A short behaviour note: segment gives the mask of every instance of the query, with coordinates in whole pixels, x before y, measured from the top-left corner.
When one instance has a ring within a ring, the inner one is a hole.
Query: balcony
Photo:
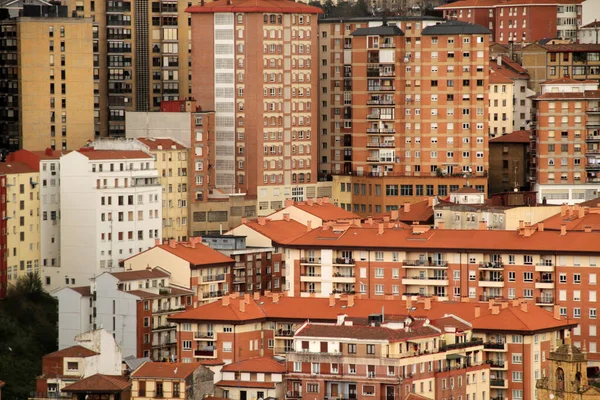
[[[387,85],[381,86],[383,85],[379,85],[377,86],[368,86],[368,91],[395,91],[395,86],[391,85]]]
[[[216,358],[217,356],[217,351],[212,347],[214,346],[208,346],[197,349],[194,350],[194,357],[205,358]]]
[[[242,262],[236,262],[233,267],[233,269],[246,269],[246,264]]]
[[[600,163],[587,163],[585,167],[587,169],[585,170],[596,171],[600,171]]]
[[[194,332],[194,339],[197,340],[208,340],[212,341],[215,340],[213,331],[208,331],[204,332],[196,331],[198,332]]]
[[[494,369],[505,370],[507,369],[508,365],[504,360],[487,360],[486,362],[490,367],[490,369]]]
[[[589,114],[596,115],[600,115],[600,108],[596,107],[592,108],[589,108],[585,111]]]
[[[543,306],[553,305],[554,303],[554,301],[552,297],[536,297],[535,300],[536,305]]]
[[[503,264],[502,262],[491,262],[485,261],[487,262],[480,262],[479,265],[479,269],[486,270],[499,270],[504,269]]]
[[[176,329],[177,325],[172,323],[169,324],[156,326],[151,329],[154,331],[162,331],[167,330]]]
[[[370,134],[393,134],[396,132],[395,128],[367,128],[367,133]]]
[[[600,142],[600,135],[587,135],[586,138],[586,142]]]
[[[366,161],[369,162],[373,162],[378,163],[380,162],[380,158],[377,156],[378,157],[369,156],[367,158],[366,156]]]
[[[217,274],[219,275],[215,275],[203,276],[203,282],[208,282],[225,281],[225,275],[223,274]]]
[[[542,278],[543,279],[536,279],[535,288],[538,289],[553,289],[554,287],[554,280],[550,279],[546,279]]]
[[[507,381],[503,379],[490,379],[490,388],[507,388]]]
[[[459,349],[463,349],[474,346],[480,346],[484,344],[483,340],[472,337],[471,341],[459,343],[445,344],[440,344],[439,351],[442,352]]]
[[[368,100],[366,104],[369,105],[395,105],[395,101],[394,100],[370,99],[372,100]]]
[[[216,298],[224,296],[228,294],[226,291],[210,291],[208,292],[204,292],[201,294],[203,299],[212,298]]]
[[[300,274],[300,281],[303,282],[321,282],[321,274],[319,273],[306,273],[306,272]]]
[[[368,142],[366,146],[368,148],[395,148],[395,142]]]
[[[448,286],[448,279],[446,276],[438,277],[434,276],[434,277],[404,276],[402,280],[402,285],[416,285],[439,286]]]
[[[504,281],[502,277],[481,277],[478,283],[478,286],[484,288],[500,288],[504,287]]]
[[[538,272],[554,272],[554,267],[552,264],[552,262],[542,262],[540,263],[536,263],[535,267],[535,271]]]
[[[294,336],[294,330],[283,329],[279,329],[275,331],[274,336],[275,337],[279,337],[290,338]]]
[[[246,276],[244,275],[242,276],[234,276],[233,281],[234,284],[241,284],[246,282]]]
[[[484,350],[490,352],[506,352],[507,348],[506,343],[491,342],[488,342],[484,343]]]
[[[448,262],[444,260],[424,260],[418,259],[420,260],[404,260],[402,265],[406,268],[427,268],[440,269],[447,268]]]
[[[301,258],[300,260],[300,264],[303,265],[320,265],[321,263],[321,258],[310,257],[308,258]]]

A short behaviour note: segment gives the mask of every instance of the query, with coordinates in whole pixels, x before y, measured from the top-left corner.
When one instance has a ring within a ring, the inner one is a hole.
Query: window
[[[375,355],[375,345],[373,344],[367,344],[366,346],[366,350],[367,354]]]
[[[67,362],[67,370],[70,371],[77,371],[79,369],[78,366],[78,362]]]
[[[580,284],[581,282],[581,274],[577,273],[576,272],[573,276],[573,283],[576,284]]]
[[[524,272],[523,275],[523,281],[526,282],[532,282],[533,280],[533,272]]]
[[[356,344],[348,344],[348,353],[351,354],[356,354]]]
[[[512,363],[515,364],[522,364],[522,354],[520,353],[513,353],[512,356]]]
[[[319,391],[319,384],[315,383],[307,383],[306,388],[306,392],[309,393],[318,393]]]
[[[364,385],[362,386],[363,390],[363,395],[366,396],[374,396],[375,394],[375,386],[373,385]]]
[[[522,382],[523,378],[523,372],[521,371],[513,371],[512,374],[512,382]]]

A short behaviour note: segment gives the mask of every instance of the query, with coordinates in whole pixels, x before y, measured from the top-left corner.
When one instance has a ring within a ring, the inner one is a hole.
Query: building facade
[[[22,148],[42,151],[49,147],[53,149],[77,149],[94,137],[94,116],[95,112],[93,62],[98,56],[90,45],[92,41],[92,21],[88,18],[68,18],[66,6],[46,6],[43,12],[41,6],[26,5],[22,12],[22,16],[15,19],[3,21],[0,26],[2,45],[0,56],[6,71],[6,79],[0,85],[0,116],[3,121],[0,148],[12,151]]]
[[[493,34],[493,42],[506,44],[512,41],[518,43],[525,42],[529,43],[546,38],[576,39],[578,27],[582,25],[582,3],[586,0],[566,1],[545,1],[541,0],[527,1],[518,0],[500,1],[463,0],[453,3],[439,6],[435,9],[443,11],[444,18],[455,19],[488,27]]]
[[[119,268],[119,262],[127,257],[152,247],[157,239],[162,238],[162,191],[154,158],[149,154],[139,150],[99,150],[89,147],[65,155],[60,158],[61,234],[61,269],[66,284],[75,286],[87,284],[87,280],[103,272]],[[79,261],[83,259],[88,260],[84,268]]]
[[[489,143],[490,160],[489,177],[489,194],[497,193],[508,192],[515,190],[527,190],[530,185],[530,168],[531,156],[530,152],[531,138],[531,131],[516,131],[491,139]]]

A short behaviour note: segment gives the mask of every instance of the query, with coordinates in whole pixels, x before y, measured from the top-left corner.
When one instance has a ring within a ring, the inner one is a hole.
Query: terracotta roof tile
[[[137,138],[137,140],[147,146],[152,150],[172,150],[174,145],[174,150],[183,150],[187,148],[181,143],[171,138]]]
[[[286,365],[270,357],[255,357],[239,362],[228,364],[222,368],[222,372],[235,372],[239,371],[243,372],[268,373],[286,373]]]
[[[60,389],[64,392],[84,392],[107,393],[116,393],[124,391],[130,388],[131,384],[126,377],[109,375],[96,374]]]
[[[43,357],[78,357],[85,358],[93,356],[100,354],[96,352],[79,345],[75,345],[70,347],[47,354]]]
[[[600,44],[547,44],[542,47],[547,48],[548,52],[576,52],[581,51],[586,52],[600,52]]]
[[[457,190],[451,192],[451,193],[470,194],[482,194],[484,193],[472,187],[469,187],[465,186]]]
[[[247,381],[229,381],[221,380],[215,384],[216,386],[227,387],[256,388],[273,389],[277,386],[275,382],[269,382]]]
[[[184,379],[191,375],[195,371],[202,366],[198,363],[182,363],[160,362],[146,362],[133,372],[131,375],[133,379],[138,378],[175,378]]]
[[[269,238],[275,242],[280,242],[290,237],[295,237],[304,234],[307,230],[306,226],[294,220],[276,220],[274,221],[267,218],[264,225],[261,225],[258,220],[247,221],[245,225],[257,232]]]
[[[293,13],[322,14],[323,12],[321,8],[311,6],[301,3],[297,3],[292,1],[282,0],[234,0],[229,3],[225,0],[220,0],[216,1],[207,1],[202,5],[195,5],[187,8],[185,12],[194,13],[216,13],[220,12],[261,13],[266,12],[289,13]]]
[[[168,252],[187,261],[194,266],[198,266],[218,264],[225,264],[234,263],[234,260],[220,252],[202,243],[195,243],[194,247],[189,243],[181,242],[177,242],[173,248],[168,244],[163,244],[156,246],[163,250]]]
[[[536,97],[536,100],[554,100],[569,99],[573,100],[588,99],[600,99],[600,90],[592,90],[594,91],[576,92],[547,92],[543,94]]]
[[[578,29],[591,28],[600,28],[600,21],[596,20],[597,21],[594,21],[585,25],[582,26]]]
[[[568,321],[564,319],[555,319],[552,313],[541,308],[532,306],[530,303],[525,312],[519,307],[510,307],[503,309],[497,314],[488,314],[472,320],[473,329],[482,331],[487,330],[498,330],[500,326],[504,331],[510,331],[529,332],[564,327],[568,325]],[[578,324],[571,322],[572,326]]]
[[[159,268],[152,268],[154,269],[136,270],[131,270],[119,272],[110,272],[111,276],[112,275],[121,281],[141,280],[157,278],[163,278],[170,277],[170,273],[167,272]]]
[[[91,296],[91,287],[89,286],[83,286],[81,287],[70,287],[70,289],[75,291],[81,295],[84,296]]]
[[[430,400],[428,397],[422,396],[415,393],[409,393],[405,398],[404,400]]]
[[[560,231],[563,224],[566,226],[567,231],[585,231],[585,229],[589,227],[592,231],[600,231],[600,214],[599,199],[593,199],[589,207],[583,204],[583,203],[576,206],[568,207],[564,216],[562,213],[558,213],[540,222],[543,224],[544,230],[549,230]],[[583,214],[580,218],[580,209]]]
[[[31,167],[23,162],[0,162],[0,174],[21,174],[34,173],[39,172],[39,168],[35,169]]]
[[[525,143],[529,144],[531,140],[530,138],[531,132],[530,130],[517,130],[519,131],[514,131],[508,134],[497,137],[489,140],[490,143]]]
[[[56,160],[60,159],[61,156],[67,154],[71,152],[71,150],[55,150],[47,149],[44,151],[31,151],[34,155],[38,156],[40,160]]]
[[[91,160],[112,160],[135,159],[153,159],[153,156],[149,154],[139,150],[98,150],[91,148],[82,148],[76,152],[78,152],[84,156]]]
[[[560,79],[555,79],[547,80],[541,83],[541,85],[562,84],[567,84],[571,85],[575,84],[578,85],[586,83],[598,83],[597,81],[591,80],[575,80],[565,76],[566,77],[558,78]]]
[[[331,203],[325,202],[327,203],[317,204],[317,202],[313,202],[311,206],[308,202],[300,202],[290,206],[297,208],[315,216],[325,221],[335,221],[347,219],[352,219],[361,218],[356,214],[351,212],[343,209]]]
[[[427,199],[415,203],[411,203],[408,209],[402,204],[399,205],[398,211],[398,216],[397,220],[406,223],[401,227],[406,228],[413,222],[427,223],[430,222],[434,215],[434,211],[433,207],[429,205],[430,203],[429,199]],[[389,216],[392,221],[392,212],[381,213],[372,218],[377,221]]]
[[[238,321],[259,320],[265,318],[264,313],[255,301],[251,300],[246,304],[244,311],[240,311],[239,302],[244,300],[244,296],[233,299],[230,299],[230,305],[226,306],[222,305],[222,301],[212,302],[168,317],[169,320],[195,320],[218,321],[229,321],[234,322]]]

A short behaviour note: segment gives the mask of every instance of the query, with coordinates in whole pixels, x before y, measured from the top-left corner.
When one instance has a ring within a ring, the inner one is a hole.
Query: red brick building
[[[488,27],[493,32],[493,42],[505,44],[511,42],[525,42],[529,43],[546,38],[577,39],[577,28],[582,22],[582,4],[584,0],[510,0],[506,1],[494,0],[462,0],[437,7],[435,9],[443,11],[444,18],[455,19]]]

